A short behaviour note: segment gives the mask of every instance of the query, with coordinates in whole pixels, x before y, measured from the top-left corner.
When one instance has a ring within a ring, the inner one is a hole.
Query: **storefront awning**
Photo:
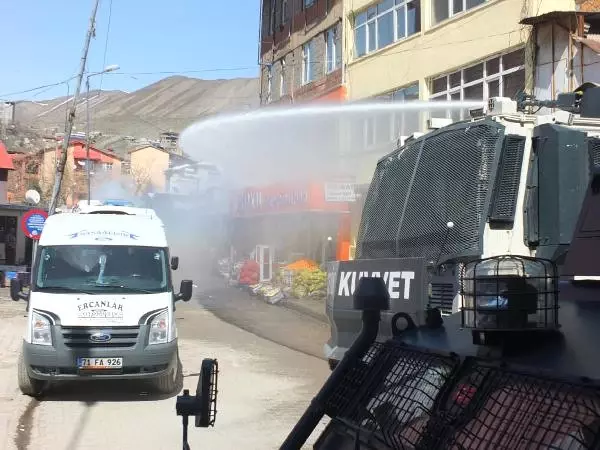
[[[11,157],[9,155],[7,150],[5,146],[1,141],[0,143],[0,169],[10,170],[14,170],[13,162]]]

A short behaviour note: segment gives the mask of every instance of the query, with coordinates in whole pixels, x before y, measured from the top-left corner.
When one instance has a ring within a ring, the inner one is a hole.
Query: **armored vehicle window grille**
[[[409,145],[394,152],[379,164],[370,189],[367,198],[359,232],[359,241],[366,245],[366,249],[359,245],[357,257],[381,258],[393,257],[395,253],[397,232],[401,216],[401,212],[410,184],[410,175],[414,170],[422,143],[418,142]],[[402,161],[402,174],[398,170],[398,161]]]
[[[474,450],[489,448],[496,450],[563,449],[579,450],[600,448],[600,388],[592,383],[567,381],[524,372],[469,357],[460,364],[458,356],[444,356],[389,341],[374,344],[365,357],[347,372],[326,404],[326,412],[333,420],[325,432],[360,439],[363,445],[342,448],[415,449],[451,449]],[[338,448],[326,446],[322,449]]]
[[[421,448],[466,449],[492,448],[499,450],[551,449],[595,449],[600,447],[600,392],[598,388],[564,381],[548,379],[496,367],[488,366],[484,363],[476,363],[454,387],[444,410],[440,409],[429,423],[431,431],[420,444]]]
[[[499,161],[498,174],[496,179],[494,193],[491,204],[489,217],[490,225],[494,225],[494,222],[499,222],[505,224],[512,224],[514,220],[522,165],[522,160],[526,141],[524,136],[507,135],[505,138]]]
[[[375,436],[379,441],[394,449],[407,448],[415,448],[422,436],[435,405],[436,399],[452,376],[458,364],[457,359],[416,351],[394,343],[390,341],[384,344],[375,344],[362,361],[346,374],[344,379],[326,406],[328,414],[339,422],[354,426],[362,432]]]
[[[381,161],[376,170],[363,215],[357,257],[363,258],[406,257],[423,257],[434,258],[451,255],[462,256],[477,255],[481,253],[480,229],[487,218],[487,202],[498,141],[502,138],[503,126],[492,121],[485,120],[475,123],[461,124],[451,128],[438,130],[415,141]],[[453,221],[455,225],[446,238],[448,221]]]

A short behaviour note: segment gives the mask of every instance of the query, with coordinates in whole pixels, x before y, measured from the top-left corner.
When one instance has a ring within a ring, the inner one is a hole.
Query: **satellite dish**
[[[40,194],[36,190],[30,189],[32,190],[28,190],[25,194],[25,197],[26,201],[32,204],[36,205],[40,202],[41,198]]]

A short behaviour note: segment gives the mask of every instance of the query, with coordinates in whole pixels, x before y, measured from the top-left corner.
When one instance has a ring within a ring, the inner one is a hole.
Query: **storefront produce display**
[[[239,277],[239,284],[246,286],[254,285],[259,283],[260,266],[255,260],[248,259],[242,264]]]

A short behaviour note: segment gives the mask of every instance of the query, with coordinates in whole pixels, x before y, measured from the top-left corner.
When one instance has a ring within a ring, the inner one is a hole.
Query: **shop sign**
[[[303,189],[297,189],[288,191],[271,193],[253,190],[244,192],[238,202],[238,211],[265,211],[284,210],[290,207],[294,207],[307,205],[309,200],[309,194],[307,190]]]
[[[325,198],[326,202],[356,202],[356,191],[354,183],[332,182],[330,183],[326,183],[325,188]]]

